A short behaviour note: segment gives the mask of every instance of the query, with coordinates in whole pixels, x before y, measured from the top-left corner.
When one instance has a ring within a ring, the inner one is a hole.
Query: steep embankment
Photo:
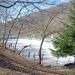
[[[49,75],[47,74],[52,75],[50,74],[54,75],[58,75],[58,73],[51,71],[47,68],[42,66],[42,65],[37,64],[29,61],[21,56],[14,52],[10,49],[6,48],[3,48],[1,45],[0,48],[0,55],[5,58],[8,59],[11,64],[6,67],[8,68],[19,71],[27,73],[30,73],[28,74],[35,72],[39,74],[40,75]]]
[[[17,71],[9,69],[0,68],[0,75],[31,75],[27,73],[24,73]]]

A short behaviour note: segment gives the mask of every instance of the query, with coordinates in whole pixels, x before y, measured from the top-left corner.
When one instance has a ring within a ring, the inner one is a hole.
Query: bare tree
[[[24,7],[22,7],[19,12],[15,19],[13,21],[12,25],[10,29],[6,40],[5,45],[6,46],[8,40],[12,29],[16,20],[17,20],[23,8]]]
[[[7,2],[5,1],[3,1],[7,4],[3,5],[3,3],[0,3],[0,7],[4,8],[9,9],[18,4],[23,4],[21,7],[21,8],[18,13],[16,17],[17,18],[15,18],[12,20],[10,21],[13,21],[11,28],[9,30],[6,41],[5,42],[5,47],[7,43],[11,32],[16,20],[18,19],[20,14],[21,14],[21,12],[24,8],[28,9],[26,7],[30,5],[34,6],[35,8],[39,10],[42,15],[42,13],[41,9],[36,5],[39,4],[44,3],[49,5],[54,5],[54,3],[50,3],[50,4],[46,2],[46,3],[45,2],[44,0],[34,1],[36,0],[29,2],[31,1],[18,1],[20,0],[15,1],[12,3],[10,2],[9,4],[8,1],[8,0],[7,1]],[[41,56],[41,52],[43,43],[46,37],[50,35],[50,34],[54,32],[52,31],[53,32],[48,32],[48,28],[51,23],[56,16],[64,10],[60,11],[54,11],[56,12],[52,17],[48,15],[49,17],[48,23],[45,25],[46,24],[42,24],[42,29],[40,28],[42,31],[41,38],[41,42],[39,52],[39,64],[41,64],[42,57]],[[15,46],[15,51],[16,49],[16,47],[20,34],[23,24],[22,24],[18,32]],[[37,26],[40,24],[36,23],[36,22],[37,21],[33,20],[34,22],[35,23],[37,24]],[[34,26],[31,27],[33,28],[36,30],[38,28],[36,27],[34,28]],[[25,47],[19,52],[21,53]],[[6,34],[5,32],[4,36],[5,38],[5,34]],[[36,32],[39,32],[40,35],[40,32],[38,31]],[[33,23],[32,21],[31,23]],[[6,30],[6,29],[5,28],[5,30]],[[34,24],[34,25],[35,25],[35,24]]]
[[[41,44],[40,44],[40,49],[39,49],[39,64],[41,64],[41,61],[42,61],[41,51],[42,52],[42,46],[46,37],[50,36],[51,34],[53,34],[53,33],[59,33],[60,34],[60,31],[56,29],[54,31],[51,31],[49,30],[50,25],[55,18],[57,17],[57,19],[59,14],[64,13],[63,11],[66,10],[62,8],[63,6],[61,8],[60,10],[55,10],[55,12],[53,13],[53,15],[50,16],[49,14],[50,12],[44,11],[44,12],[47,12],[48,17],[49,16],[49,20],[47,21],[47,24],[43,24],[41,25],[42,26],[42,28],[41,27],[39,28],[39,33],[41,37]],[[37,26],[39,25],[40,26],[39,23],[38,23],[34,20],[35,23],[38,24],[36,25]],[[35,32],[37,27],[35,27]],[[43,14],[41,14],[42,16]],[[40,30],[42,30],[42,32]],[[42,12],[41,12],[42,13]],[[63,22],[64,23],[64,22]]]
[[[47,31],[48,27],[53,20],[59,13],[60,12],[55,11],[57,12],[53,17],[48,20],[48,24],[46,26],[43,31],[43,35],[41,41],[39,52],[39,64],[41,64],[42,58],[41,54],[42,50],[42,46],[44,42],[45,38],[53,33],[53,30],[52,32],[48,32],[47,34]],[[55,30],[54,32],[56,32]]]
[[[3,41],[3,45],[5,48],[5,44],[6,34],[6,27],[8,14],[7,13],[7,9],[6,7],[6,12],[5,19],[4,30]]]
[[[5,26],[6,26],[7,13],[7,9],[9,9],[18,4],[23,4],[23,6],[24,7],[19,10],[19,11],[16,17],[13,21],[13,23],[10,29],[6,40],[5,45],[6,46],[8,40],[12,29],[16,20],[19,16],[22,10],[22,9],[27,7],[27,6],[31,4],[32,5],[42,3],[44,1],[34,1],[36,0],[32,1],[18,1],[20,0],[15,1],[15,0],[14,1],[10,0],[12,1],[6,0],[1,0],[0,2],[0,6],[1,8],[5,8],[6,9],[6,13]],[[6,27],[4,27],[4,32],[3,39],[3,43],[4,45],[4,40],[5,36],[6,32],[5,34],[6,30]]]
[[[17,35],[17,37],[15,45],[15,50],[13,51],[16,51],[16,48],[18,41],[20,34],[21,30],[23,26],[23,24],[21,24],[19,31]],[[21,23],[21,20],[20,21]]]

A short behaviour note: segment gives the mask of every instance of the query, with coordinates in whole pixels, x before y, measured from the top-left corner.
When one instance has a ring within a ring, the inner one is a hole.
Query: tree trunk
[[[6,46],[8,40],[10,36],[10,34],[14,25],[15,22],[18,18],[23,8],[23,6],[19,11],[15,19],[14,19],[10,29],[9,30],[5,43]]]
[[[73,55],[74,59],[74,64],[75,62],[75,55]]]
[[[16,48],[18,41],[20,34],[21,30],[23,26],[23,24],[22,24],[19,30],[18,34],[15,45],[15,48],[14,53],[16,50]]]
[[[5,20],[4,29],[3,40],[3,46],[6,47],[5,40],[6,36],[5,38],[6,34],[6,28],[7,16],[8,16],[7,13],[7,8],[6,11]]]
[[[45,35],[42,39],[39,51],[39,64],[41,64],[42,57],[41,56],[42,47],[45,37]]]

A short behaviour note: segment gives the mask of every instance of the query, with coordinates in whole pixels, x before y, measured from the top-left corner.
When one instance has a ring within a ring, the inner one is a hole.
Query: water
[[[57,66],[61,66],[67,63],[69,63],[74,62],[74,58],[71,56],[66,57],[62,58],[62,57],[58,59],[59,58],[55,57],[51,54],[51,50],[49,49],[54,49],[53,44],[50,38],[49,40],[44,42],[43,44],[42,51],[42,64],[45,65]],[[30,45],[30,46],[24,49],[21,54],[23,56],[29,60],[34,60],[32,61],[38,62],[39,58],[38,54],[39,56],[39,51],[41,40],[31,39],[32,40],[26,39],[19,39],[18,41],[17,48],[18,52],[26,45]],[[12,42],[12,47],[9,48],[12,48],[14,50],[15,43],[16,39],[9,39],[7,45],[8,48],[9,46]]]

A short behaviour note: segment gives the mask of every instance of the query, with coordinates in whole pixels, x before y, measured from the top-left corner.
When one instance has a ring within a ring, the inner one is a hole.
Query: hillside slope
[[[43,32],[43,31],[46,27],[48,23],[49,23],[49,24],[49,25],[46,32],[50,33],[57,32],[62,32],[63,31],[65,27],[64,26],[60,21],[64,22],[68,22],[66,21],[68,20],[67,13],[69,13],[70,8],[70,4],[61,4],[59,5],[48,9],[42,10],[39,12],[33,13],[26,16],[20,18],[16,20],[12,29],[11,32],[10,36],[18,36],[15,34],[18,34],[18,32],[22,24],[23,24],[23,26],[21,30],[20,35],[22,38],[27,36],[28,37],[39,37]],[[8,35],[8,31],[10,30],[12,24],[13,24],[12,20],[11,22],[8,22],[6,28],[6,35]],[[4,31],[3,28],[5,26],[1,25],[0,26],[0,34],[2,35]],[[50,20],[51,22],[50,23],[49,22]]]
[[[66,69],[60,68],[56,70],[57,69],[54,70],[43,66],[32,62],[30,61],[29,61],[21,56],[17,54],[10,49],[6,48],[3,48],[0,44],[0,75],[70,75],[68,74],[73,75],[75,74],[75,69]],[[2,58],[7,64],[8,61],[12,64],[8,64],[9,65],[5,68],[2,68],[1,65]]]
[[[24,73],[17,71],[9,69],[0,68],[0,75],[31,75],[27,73]]]
[[[14,52],[10,49],[6,48],[3,48],[1,45],[0,47],[0,56],[4,57],[5,58],[6,58],[12,63],[10,64],[8,65],[7,68],[15,70],[26,73],[30,73],[29,74],[33,72],[38,73],[40,75],[47,75],[45,74],[50,75],[52,75],[50,74],[55,75],[59,75],[59,73],[52,71],[45,67],[41,65],[34,63],[30,61],[29,61],[21,56]],[[14,65],[12,66],[11,64],[12,64]]]

